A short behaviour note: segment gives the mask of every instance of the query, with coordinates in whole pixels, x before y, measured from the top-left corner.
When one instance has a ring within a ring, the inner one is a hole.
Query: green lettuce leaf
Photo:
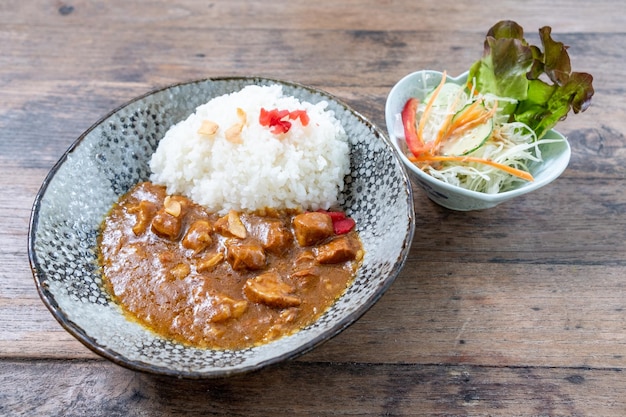
[[[527,124],[540,138],[560,121],[565,119],[571,110],[575,113],[585,111],[589,106],[594,92],[592,84],[593,78],[590,74],[571,71],[570,59],[565,45],[552,39],[550,26],[538,29],[542,46],[530,45],[524,38],[523,28],[515,22],[506,20],[497,23],[488,31],[484,44],[483,57],[471,66],[468,79],[473,82],[476,90],[484,94],[489,93],[516,100],[516,103],[507,104],[503,109],[511,121],[519,121]]]

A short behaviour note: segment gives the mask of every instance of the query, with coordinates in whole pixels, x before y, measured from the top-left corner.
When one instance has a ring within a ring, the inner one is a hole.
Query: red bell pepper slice
[[[347,233],[351,231],[357,223],[351,218],[347,217],[345,213],[341,211],[332,211],[321,209],[316,211],[327,214],[331,217],[333,225],[334,233],[338,235]]]
[[[296,110],[289,113],[289,115],[290,119],[294,120],[298,118],[299,118],[302,125],[303,126],[307,126],[309,122],[310,119],[306,111],[307,110]]]
[[[328,214],[331,218],[334,221],[332,222],[346,218],[346,214],[344,212],[340,211],[328,211],[330,210],[319,209],[318,212]]]
[[[263,126],[270,127],[272,133],[277,134],[287,133],[293,124],[288,120],[283,120],[286,118],[293,120],[300,119],[301,124],[304,126],[308,125],[309,121],[309,117],[305,110],[301,110],[289,111],[285,109],[281,110],[276,109],[268,110],[261,108],[259,116],[259,123]]]
[[[401,113],[402,122],[404,130],[405,138],[408,148],[414,156],[419,156],[424,149],[424,143],[418,135],[417,133],[416,118],[417,108],[419,104],[419,100],[415,98],[410,98],[406,103]]]
[[[279,134],[288,132],[291,127],[291,122],[284,120],[277,120],[273,125],[271,131],[274,134]]]
[[[355,221],[352,218],[346,217],[345,218],[334,221],[333,222],[333,226],[335,234],[339,235],[349,233],[355,225]]]

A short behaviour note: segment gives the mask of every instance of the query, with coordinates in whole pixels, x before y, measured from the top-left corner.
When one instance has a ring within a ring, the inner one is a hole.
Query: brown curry
[[[120,199],[104,222],[100,239],[100,259],[104,272],[105,284],[127,314],[161,335],[183,343],[201,347],[224,349],[239,349],[271,341],[294,332],[315,321],[345,290],[352,281],[363,255],[362,245],[355,230],[337,232],[333,224],[333,213],[265,210],[252,213],[232,211],[222,216],[209,212],[185,197],[167,195],[165,188],[146,182],[138,185]]]

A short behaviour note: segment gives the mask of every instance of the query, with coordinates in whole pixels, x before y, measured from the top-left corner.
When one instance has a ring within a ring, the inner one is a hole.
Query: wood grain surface
[[[626,416],[626,105],[626,10],[620,0],[499,1],[440,0],[435,2],[401,0],[177,1],[3,0],[0,11],[0,416],[255,416],[300,415],[401,416]],[[569,46],[573,69],[594,74],[595,97],[587,112],[570,116],[557,127],[569,139],[573,158],[560,179],[532,194],[486,211],[461,213],[440,208],[415,187],[416,233],[405,268],[381,300],[356,323],[322,346],[297,359],[254,373],[220,380],[194,381],[163,378],[131,371],[96,356],[61,328],[38,297],[28,262],[27,237],[32,203],[46,174],[78,136],[107,113],[135,97],[175,82],[225,75],[257,75],[300,82],[333,93],[384,130],[384,101],[395,81],[418,69],[446,70],[454,75],[464,72],[480,56],[486,30],[500,19],[517,20],[535,42],[538,28],[551,25],[554,37]]]

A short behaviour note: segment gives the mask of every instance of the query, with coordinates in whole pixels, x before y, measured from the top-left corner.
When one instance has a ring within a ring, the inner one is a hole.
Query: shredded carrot
[[[446,71],[443,71],[442,78],[439,84],[433,92],[429,100],[426,105],[423,113],[418,125],[417,132],[417,136],[423,143],[427,142],[423,139],[423,131],[425,124],[435,100],[442,88],[445,83],[446,77]]]
[[[463,162],[474,162],[489,165],[515,176],[528,181],[534,181],[533,176],[528,172],[518,169],[486,159],[466,156],[451,156],[429,155],[426,154],[419,157],[408,157],[413,162],[425,162],[429,161],[440,162],[452,161]]]
[[[451,122],[455,114],[454,112],[449,112],[444,121],[439,131],[434,143],[433,148],[436,150],[445,137],[446,138],[450,130]],[[459,101],[462,95],[457,94],[456,98],[448,109],[454,109]]]
[[[455,113],[448,114],[437,133],[437,137],[432,141],[426,142],[423,137],[423,132],[432,107],[446,80],[446,72],[444,72],[441,81],[432,93],[430,98],[426,104],[421,117],[417,125],[417,137],[424,146],[419,153],[407,158],[414,163],[449,162],[470,162],[488,165],[527,181],[534,181],[533,176],[528,172],[487,159],[469,156],[439,155],[437,153],[441,142],[455,136],[461,135],[468,130],[487,121],[494,116],[498,109],[498,105],[496,101],[490,110],[483,108],[481,100],[476,100],[464,109],[460,115],[453,121]],[[460,98],[458,95],[451,107],[454,108]],[[467,87],[471,89],[471,83],[468,83]]]
[[[450,127],[450,131],[453,131],[467,122],[467,121],[475,119],[480,116],[483,112],[481,108],[481,102],[477,100],[464,108]]]
[[[473,107],[479,101],[475,101],[458,117],[450,128],[448,136],[457,136],[481,124],[485,123],[496,114],[498,107],[497,101],[494,106],[488,111],[484,111],[480,106],[470,109],[469,107]],[[465,114],[470,112],[472,114]]]

